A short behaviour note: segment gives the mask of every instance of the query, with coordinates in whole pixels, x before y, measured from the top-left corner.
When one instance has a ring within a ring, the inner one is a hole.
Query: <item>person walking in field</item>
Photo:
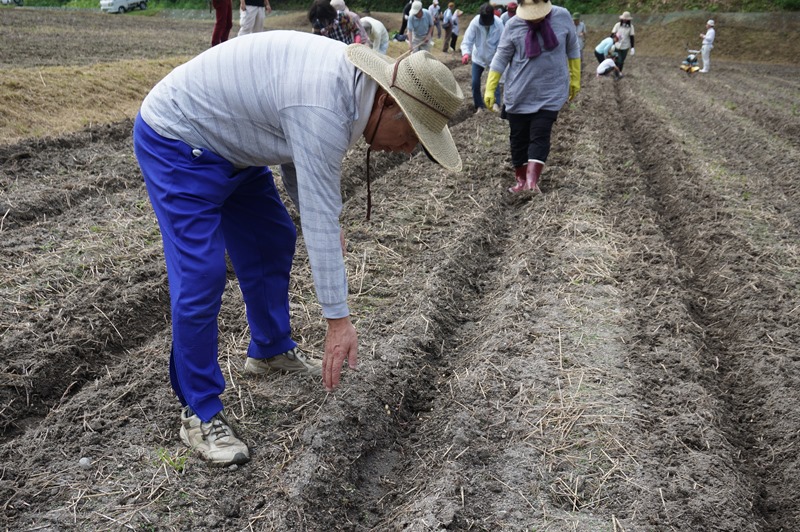
[[[266,15],[272,12],[269,0],[240,0],[240,28],[237,36],[242,36],[248,34],[262,32],[264,28],[264,20]]]
[[[212,33],[211,47],[228,40],[232,26],[232,0],[212,0],[212,6],[215,12],[215,24]]]
[[[586,28],[585,23],[581,19],[581,15],[578,13],[573,13],[573,21],[575,25],[576,30],[576,34],[579,42],[579,46],[581,51],[581,59],[582,65],[584,60],[583,57],[583,51],[585,46],[586,32]]]
[[[362,135],[371,150],[410,153],[420,142],[433,160],[449,170],[460,171],[461,159],[447,125],[462,104],[463,94],[450,69],[425,52],[390,59],[361,44],[350,45],[304,32],[270,31],[234,39],[212,48],[170,72],[146,97],[134,122],[134,149],[161,232],[170,291],[172,327],[169,379],[181,405],[180,439],[214,466],[246,463],[250,456],[247,445],[238,437],[223,413],[224,377],[218,361],[218,316],[226,280],[226,253],[233,265],[245,303],[250,336],[243,372],[250,374],[290,372],[322,378],[325,390],[337,389],[345,360],[356,369],[358,341],[350,316],[342,234],[339,221],[343,206],[340,184],[343,157]],[[283,183],[293,203],[297,206],[317,296],[327,323],[322,362],[305,357],[292,337],[288,292],[297,231],[275,186],[269,165],[280,165]]]
[[[453,2],[449,2],[447,7],[442,16],[442,27],[445,32],[442,51],[445,53],[450,53],[450,46],[452,31],[452,17],[455,11],[455,5]],[[455,50],[455,46],[451,49]]]
[[[495,91],[502,74],[507,72],[504,92],[505,110],[510,128],[511,160],[515,170],[516,184],[508,190],[513,193],[524,191],[540,192],[538,184],[550,150],[551,131],[560,110],[567,101],[573,99],[580,89],[580,48],[571,16],[566,9],[552,5],[549,0],[522,0],[517,9],[517,15],[507,23],[490,68],[483,100],[488,108],[492,109],[495,102]]]
[[[711,52],[715,38],[715,24],[714,20],[708,20],[706,26],[706,33],[701,33],[700,36],[702,40],[701,52],[702,64],[702,68],[698,71],[701,73],[707,73],[710,69],[710,58]]]
[[[367,35],[368,41],[373,49],[384,55],[388,52],[389,37],[388,32],[383,23],[378,20],[371,17],[363,17],[360,19],[363,28]]]
[[[408,0],[404,6],[402,13],[402,18],[401,25],[400,29],[398,33],[400,35],[405,35],[407,27],[409,17],[409,13],[414,0]]]
[[[422,51],[430,51],[432,47],[432,39],[434,27],[433,19],[428,11],[424,9],[420,0],[415,0],[412,5],[409,16],[407,31],[407,41],[409,46],[409,50],[413,52]]]
[[[509,2],[507,6],[506,11],[500,16],[502,24],[505,26],[510,18],[514,17],[518,6],[516,2]]]
[[[611,35],[617,37],[616,43],[617,55],[617,65],[622,72],[627,55],[635,56],[635,31],[630,12],[626,11],[620,16],[619,20],[612,29]]]
[[[451,22],[451,27],[449,48],[454,52],[457,50],[456,46],[459,35],[460,30],[459,25],[460,18],[463,14],[463,11],[459,9],[456,9],[451,16],[450,20]]]
[[[428,10],[432,17],[434,22],[434,25],[437,31],[437,39],[441,39],[441,9],[439,5],[439,0],[434,0],[428,8]]]
[[[488,3],[484,3],[479,10],[479,15],[475,16],[468,26],[461,44],[462,62],[465,65],[472,61],[471,86],[474,106],[476,110],[485,109],[481,88],[481,80],[483,72],[490,65],[498,46],[504,27],[499,17],[495,16],[493,7]],[[495,112],[499,111],[502,102],[499,84],[495,94]]]

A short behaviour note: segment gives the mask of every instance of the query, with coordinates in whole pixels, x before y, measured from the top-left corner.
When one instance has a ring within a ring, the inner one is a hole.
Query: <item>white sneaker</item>
[[[493,112],[498,113],[501,111],[501,107],[496,103],[494,104],[493,105],[493,109],[492,107]]]
[[[248,357],[245,363],[244,368],[245,372],[253,374],[266,374],[274,372],[293,373],[303,374],[316,377],[322,375],[322,365],[320,361],[306,358],[299,349],[295,348],[287,352],[270,358],[263,359],[259,359]]]
[[[235,464],[243,464],[249,461],[249,451],[247,447],[236,435],[221,412],[216,415],[210,422],[205,423],[186,406],[181,413],[181,422],[180,435],[181,439],[187,446],[196,451],[213,466],[223,467]]]

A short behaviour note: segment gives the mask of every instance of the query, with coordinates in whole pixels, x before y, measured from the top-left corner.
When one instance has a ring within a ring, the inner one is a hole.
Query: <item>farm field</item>
[[[336,393],[326,393],[319,382],[292,376],[255,378],[242,374],[248,334],[241,295],[231,270],[220,317],[220,362],[229,385],[223,400],[253,459],[241,468],[212,469],[185,449],[178,436],[179,405],[168,384],[169,302],[159,231],[131,148],[132,119],[150,84],[208,45],[210,22],[2,8],[0,94],[14,94],[24,105],[0,109],[0,458],[0,530],[371,530],[788,531],[800,529],[800,184],[800,67],[795,49],[758,63],[733,55],[730,40],[715,56],[710,75],[689,77],[678,69],[682,57],[645,43],[626,63],[624,80],[597,79],[588,49],[581,94],[559,114],[540,196],[509,196],[508,124],[492,113],[473,114],[469,97],[470,67],[442,53],[468,97],[451,127],[465,165],[461,174],[447,173],[422,155],[372,155],[372,218],[366,221],[365,145],[349,152],[342,177],[352,312],[360,337],[359,370],[346,372]],[[324,328],[301,238],[295,260],[291,299],[295,335],[310,357],[321,357]],[[667,23],[647,29],[664,39],[683,42]],[[303,28],[301,15],[270,19],[270,24]],[[703,14],[687,27],[702,31]],[[783,21],[797,34],[797,16]]]

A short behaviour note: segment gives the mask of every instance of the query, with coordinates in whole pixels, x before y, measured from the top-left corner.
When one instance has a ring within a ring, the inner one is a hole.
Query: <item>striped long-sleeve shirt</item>
[[[348,316],[346,274],[341,250],[339,218],[342,208],[340,181],[342,161],[347,151],[364,132],[378,85],[346,59],[344,43],[302,32],[271,31],[239,37],[212,48],[174,70],[153,88],[142,104],[141,115],[145,122],[162,136],[182,141],[193,147],[211,150],[239,167],[281,165],[284,182],[300,212],[302,230],[311,265],[316,292],[326,319]]]

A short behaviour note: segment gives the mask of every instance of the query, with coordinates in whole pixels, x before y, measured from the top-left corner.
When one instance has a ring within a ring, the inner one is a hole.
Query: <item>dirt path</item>
[[[360,370],[347,373],[337,394],[325,394],[319,383],[293,377],[250,378],[240,373],[249,335],[236,279],[231,272],[220,319],[220,361],[228,382],[224,403],[252,450],[253,462],[236,469],[213,470],[186,452],[177,435],[178,405],[168,387],[168,300],[160,237],[131,151],[129,120],[95,127],[71,136],[0,146],[0,361],[0,527],[17,530],[155,529],[160,530],[681,530],[780,531],[800,528],[797,454],[800,299],[797,112],[800,72],[796,67],[718,62],[710,76],[689,78],[670,60],[636,54],[621,82],[586,76],[580,97],[560,114],[540,196],[511,198],[506,123],[492,114],[473,115],[466,104],[451,126],[466,166],[457,176],[432,165],[424,156],[373,156],[373,220],[365,221],[364,146],[347,155],[343,178],[351,303],[361,340]],[[302,243],[296,256],[291,303],[296,336],[311,356],[320,357],[324,330]],[[470,69],[452,61],[455,75],[467,92]]]

